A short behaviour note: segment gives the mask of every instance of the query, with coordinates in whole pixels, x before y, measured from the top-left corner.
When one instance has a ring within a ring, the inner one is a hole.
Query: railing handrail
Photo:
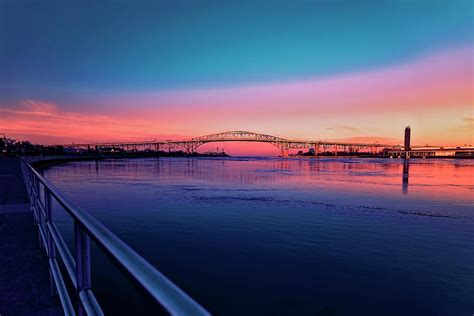
[[[97,245],[120,266],[135,280],[156,300],[171,314],[176,315],[210,315],[207,311],[176,285],[112,232],[93,216],[79,207],[67,196],[49,181],[42,176],[27,162],[23,161],[31,173],[44,187],[51,195],[74,220],[82,229],[87,236],[94,240]]]

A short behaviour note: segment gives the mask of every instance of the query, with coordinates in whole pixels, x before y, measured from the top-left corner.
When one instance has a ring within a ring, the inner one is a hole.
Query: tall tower
[[[410,144],[411,133],[411,129],[410,126],[407,126],[405,129],[404,146],[404,150],[407,151],[411,149]]]

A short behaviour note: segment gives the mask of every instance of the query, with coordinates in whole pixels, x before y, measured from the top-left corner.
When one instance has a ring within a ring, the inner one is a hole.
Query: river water
[[[72,162],[44,169],[44,175],[82,207],[91,213],[211,312],[218,315],[473,315],[474,308],[474,160],[427,160],[318,158],[313,159],[243,158],[151,158]],[[146,296],[136,290],[103,255],[93,250],[93,290],[108,314],[150,314],[154,306]],[[71,220],[55,206],[54,217],[69,244],[72,237]]]

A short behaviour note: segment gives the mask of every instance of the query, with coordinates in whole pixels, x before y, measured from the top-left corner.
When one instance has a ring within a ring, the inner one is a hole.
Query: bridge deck
[[[28,197],[22,175],[19,158],[11,157],[0,157],[0,315],[4,316],[15,315],[61,315],[62,311],[58,299],[50,293],[49,269],[47,258],[43,251],[39,249],[38,235],[33,224],[33,216],[29,206]]]

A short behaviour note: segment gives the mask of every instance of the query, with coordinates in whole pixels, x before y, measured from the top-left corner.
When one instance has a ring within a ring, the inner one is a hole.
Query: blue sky
[[[399,63],[421,55],[455,46],[472,45],[473,14],[471,1],[219,1],[113,1],[109,2],[31,1],[9,1],[1,3],[0,64],[0,85],[47,89],[61,88],[78,89],[155,89],[221,85],[251,82],[283,81],[289,79],[321,76],[379,67],[383,65]]]

